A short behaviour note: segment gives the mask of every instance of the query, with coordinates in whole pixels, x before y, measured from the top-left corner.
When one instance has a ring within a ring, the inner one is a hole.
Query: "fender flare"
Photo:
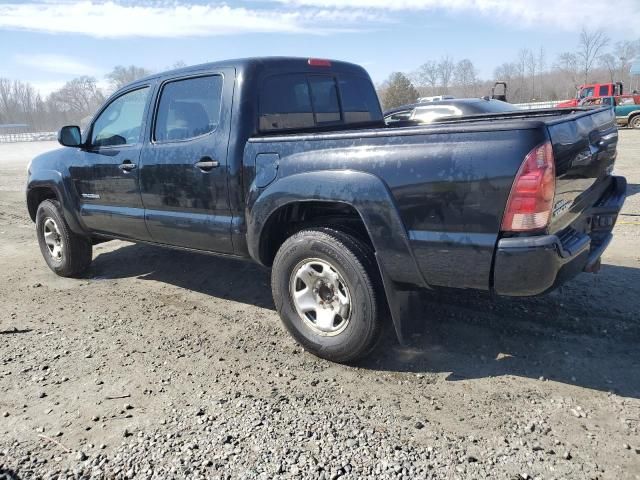
[[[294,174],[275,181],[263,190],[251,189],[247,210],[247,242],[250,255],[261,264],[260,251],[261,237],[264,229],[272,215],[280,208],[286,205],[300,202],[315,201],[340,202],[352,206],[361,217],[373,245],[377,262],[383,282],[386,296],[396,332],[401,343],[405,340],[405,332],[406,301],[398,284],[405,284],[429,288],[419,269],[411,248],[407,232],[388,187],[380,178],[372,174],[353,170],[329,170]]]
[[[28,208],[30,200],[30,194],[34,189],[41,188],[48,188],[54,191],[62,209],[64,217],[72,231],[80,235],[87,235],[87,231],[78,217],[79,205],[75,196],[71,193],[73,188],[70,179],[66,178],[58,170],[38,170],[31,173],[28,182],[26,192]]]

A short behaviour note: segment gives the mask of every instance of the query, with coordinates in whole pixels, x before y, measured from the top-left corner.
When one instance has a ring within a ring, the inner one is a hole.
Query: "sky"
[[[482,78],[490,78],[495,66],[515,59],[521,48],[544,49],[548,64],[552,63],[559,52],[575,49],[582,26],[592,29],[603,28],[613,42],[640,38],[640,0],[618,0],[611,2],[600,0],[245,0],[210,1],[198,0],[61,0],[0,0],[0,77],[29,81],[45,95],[62,86],[67,80],[80,75],[92,75],[106,86],[105,75],[116,65],[138,65],[153,71],[166,70],[180,60],[188,65],[224,59],[256,56],[287,55],[339,59],[361,64],[368,70],[375,82],[382,82],[393,71],[411,72],[427,60],[449,55],[456,61],[466,57],[473,62]],[[612,14],[624,11],[622,23]]]

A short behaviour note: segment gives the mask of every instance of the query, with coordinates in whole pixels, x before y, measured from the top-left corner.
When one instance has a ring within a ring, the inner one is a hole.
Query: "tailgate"
[[[618,136],[613,109],[603,108],[569,115],[549,123],[547,127],[552,144],[556,167],[556,191],[554,201],[553,212],[549,229],[550,233],[558,232],[570,224],[586,210],[594,205],[611,184],[611,174],[615,161]]]

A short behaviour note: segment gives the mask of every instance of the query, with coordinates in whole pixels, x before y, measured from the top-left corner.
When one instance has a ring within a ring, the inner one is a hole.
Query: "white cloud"
[[[357,22],[376,19],[376,14],[357,11],[348,12],[332,10],[288,9],[284,10],[236,8],[223,4],[214,5],[160,2],[153,4],[146,3],[137,5],[112,1],[70,1],[54,3],[42,1],[33,3],[0,3],[0,29],[9,29],[56,33],[72,33],[104,38],[135,37],[174,37],[226,35],[246,33],[311,33],[320,34],[348,30]]]
[[[88,75],[92,76],[101,75],[102,71],[91,65],[85,64],[74,59],[63,55],[47,54],[37,54],[29,55],[19,54],[15,56],[16,63],[35,69],[48,72],[75,75]]]
[[[349,31],[363,31],[393,24],[402,19],[401,13],[421,13],[420,18],[429,21],[429,11],[480,16],[488,21],[498,21],[515,27],[548,29],[552,28],[572,31],[579,30],[583,25],[591,28],[611,26],[611,4],[600,0],[342,0],[259,0],[244,3],[252,8],[239,7],[221,1],[208,3],[192,0],[153,1],[149,0],[37,0],[30,2],[9,1],[0,5],[0,29],[24,30],[51,33],[79,34],[102,38],[147,37],[184,37],[230,35],[248,33],[275,33],[320,34]],[[616,12],[624,12],[625,22],[631,25],[640,24],[640,0],[616,0],[615,7]]]
[[[489,19],[495,19],[507,22],[514,26],[533,27],[552,27],[571,31],[580,29],[583,25],[591,28],[612,26],[612,8],[625,18],[625,24],[634,25],[640,24],[640,0],[619,0],[612,2],[597,0],[447,0],[272,0],[290,7],[304,6],[313,8],[400,11],[436,10],[454,13],[462,12],[479,14]]]

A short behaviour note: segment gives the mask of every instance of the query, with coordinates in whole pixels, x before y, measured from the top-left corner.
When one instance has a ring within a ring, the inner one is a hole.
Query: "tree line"
[[[84,126],[90,119],[109,94],[121,87],[135,80],[153,73],[143,67],[132,66],[117,66],[104,77],[108,83],[107,88],[99,88],[97,78],[89,76],[81,76],[68,81],[59,89],[44,97],[28,82],[0,78],[0,125],[7,124],[27,124],[30,131],[55,131],[64,125],[71,124]],[[178,62],[171,67],[176,68],[185,66],[184,62]]]
[[[387,109],[414,102],[420,96],[452,95],[456,97],[477,97],[489,95],[495,81],[505,81],[508,85],[508,101],[515,103],[562,100],[574,97],[578,86],[587,83],[604,83],[621,81],[628,92],[633,83],[629,72],[632,61],[640,58],[640,39],[633,41],[623,41],[612,43],[603,30],[590,30],[583,28],[580,32],[576,49],[559,54],[555,59],[549,59],[543,45],[537,49],[520,49],[515,59],[498,65],[494,70],[492,79],[481,79],[472,61],[467,58],[457,61],[446,54],[437,60],[428,60],[412,72],[393,72],[385,82],[378,86],[378,91],[383,107]]]

